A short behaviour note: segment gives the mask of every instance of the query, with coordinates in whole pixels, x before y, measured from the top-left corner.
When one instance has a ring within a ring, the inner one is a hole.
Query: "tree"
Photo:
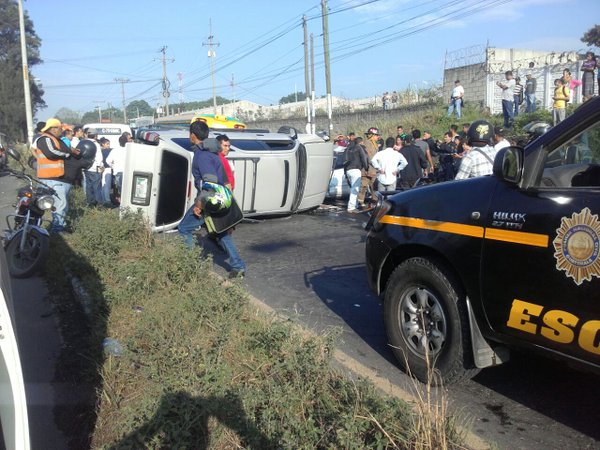
[[[55,113],[55,117],[59,119],[64,123],[71,124],[80,124],[80,117],[79,113],[73,110],[66,107],[62,107]]]
[[[18,6],[15,0],[0,0],[0,131],[7,133],[13,140],[25,141],[27,134],[27,124],[23,85]],[[25,28],[28,62],[29,68],[41,63],[39,51],[41,41],[34,31],[33,24],[25,11]],[[44,92],[41,87],[36,84],[30,72],[29,76],[33,113],[46,105],[42,98]]]
[[[142,116],[154,116],[154,109],[144,100],[136,100],[131,102],[126,106],[127,116],[129,119]]]
[[[302,101],[306,99],[306,94],[303,92],[295,92],[283,97],[279,100],[279,104],[293,103],[294,102],[298,101]]]
[[[586,32],[580,40],[590,46],[600,47],[600,25],[596,25],[590,29]]]

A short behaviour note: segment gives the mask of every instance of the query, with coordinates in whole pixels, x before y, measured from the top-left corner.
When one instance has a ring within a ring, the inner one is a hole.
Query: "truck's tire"
[[[389,344],[400,364],[407,372],[423,382],[429,382],[435,385],[454,383],[473,376],[480,370],[474,367],[470,339],[467,311],[463,290],[449,271],[445,270],[443,264],[426,258],[417,257],[406,260],[395,269],[390,278],[386,288],[384,302],[384,321]]]

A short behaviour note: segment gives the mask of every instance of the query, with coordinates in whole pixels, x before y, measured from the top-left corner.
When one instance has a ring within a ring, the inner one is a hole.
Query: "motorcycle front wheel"
[[[6,252],[8,267],[10,275],[16,278],[26,278],[32,275],[42,267],[49,251],[49,237],[41,233],[35,229],[30,229],[26,237],[24,248],[20,250],[21,234],[16,235],[8,244],[6,248]]]

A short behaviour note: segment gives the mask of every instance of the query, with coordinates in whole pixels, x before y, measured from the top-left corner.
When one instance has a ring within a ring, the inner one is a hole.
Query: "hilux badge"
[[[553,242],[555,251],[554,255],[557,261],[556,269],[566,271],[566,276],[572,278],[578,286],[585,281],[591,281],[593,277],[600,277],[600,262],[598,258],[600,250],[600,222],[597,215],[592,214],[590,209],[586,207],[579,213],[573,213],[571,217],[562,217],[560,226],[557,230],[557,235]]]

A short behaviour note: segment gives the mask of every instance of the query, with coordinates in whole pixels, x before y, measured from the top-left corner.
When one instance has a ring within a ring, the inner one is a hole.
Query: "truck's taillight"
[[[150,199],[152,184],[152,174],[148,173],[134,172],[133,177],[131,200],[131,203],[136,205],[147,206],[150,204]]]

